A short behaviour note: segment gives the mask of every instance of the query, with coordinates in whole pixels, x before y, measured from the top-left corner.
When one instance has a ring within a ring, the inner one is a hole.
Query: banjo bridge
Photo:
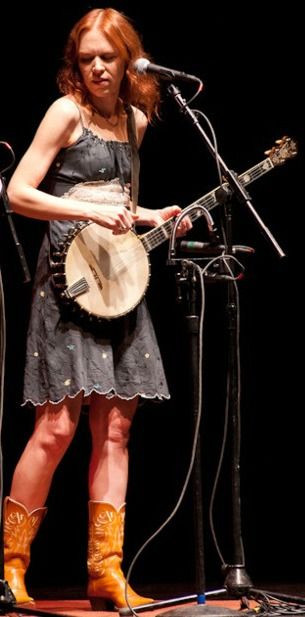
[[[103,285],[101,280],[96,270],[93,266],[92,264],[89,264],[90,269],[98,286],[101,290],[103,289]],[[88,285],[88,289],[89,291],[89,287]]]

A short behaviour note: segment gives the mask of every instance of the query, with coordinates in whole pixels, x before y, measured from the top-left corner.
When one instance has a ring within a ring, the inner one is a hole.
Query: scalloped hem
[[[161,395],[157,393],[151,396],[144,393],[139,392],[134,395],[129,397],[120,395],[116,393],[112,390],[105,392],[100,392],[94,388],[90,391],[85,393],[84,388],[81,388],[76,394],[72,395],[66,395],[56,401],[46,399],[42,402],[35,402],[31,399],[27,399],[22,402],[21,405],[23,407],[29,404],[35,407],[45,405],[47,402],[53,405],[57,405],[63,401],[67,398],[73,399],[77,397],[82,391],[84,394],[84,398],[90,397],[91,394],[94,393],[104,396],[109,399],[114,398],[119,398],[123,400],[131,400],[134,398],[139,397],[148,400],[156,400],[161,401],[170,399],[170,395]]]

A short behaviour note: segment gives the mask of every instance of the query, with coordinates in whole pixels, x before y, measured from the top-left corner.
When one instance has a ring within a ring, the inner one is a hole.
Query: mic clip
[[[215,198],[217,202],[221,205],[222,205],[226,204],[231,197],[232,195],[232,191],[228,184],[224,183],[219,187],[215,190]]]

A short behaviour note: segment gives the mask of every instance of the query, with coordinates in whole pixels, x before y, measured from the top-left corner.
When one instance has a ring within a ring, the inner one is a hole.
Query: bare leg
[[[89,472],[89,499],[96,501],[103,501],[111,503],[115,508],[119,508],[125,500],[128,480],[128,443],[130,427],[137,405],[138,399],[126,400],[115,398],[107,399],[98,395],[92,395],[89,413],[89,419],[92,438],[92,451]]]
[[[79,418],[83,396],[81,392],[76,398],[67,398],[62,402],[56,405],[48,403],[36,408],[36,419],[33,433],[26,446],[16,467],[13,477],[10,496],[16,501],[23,504],[29,512],[44,505],[48,495],[54,472],[71,442],[75,432]]]

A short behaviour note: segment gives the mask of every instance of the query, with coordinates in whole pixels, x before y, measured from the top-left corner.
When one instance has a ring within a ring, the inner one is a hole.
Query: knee
[[[115,420],[116,421],[111,422],[108,428],[108,441],[116,447],[120,447],[125,448],[128,444],[130,432],[130,422],[125,420],[124,418],[120,418]]]
[[[60,458],[65,452],[69,446],[73,438],[75,431],[74,426],[62,425],[55,425],[57,426],[50,427],[40,435],[40,445],[42,449],[47,455],[48,457],[55,458]]]

